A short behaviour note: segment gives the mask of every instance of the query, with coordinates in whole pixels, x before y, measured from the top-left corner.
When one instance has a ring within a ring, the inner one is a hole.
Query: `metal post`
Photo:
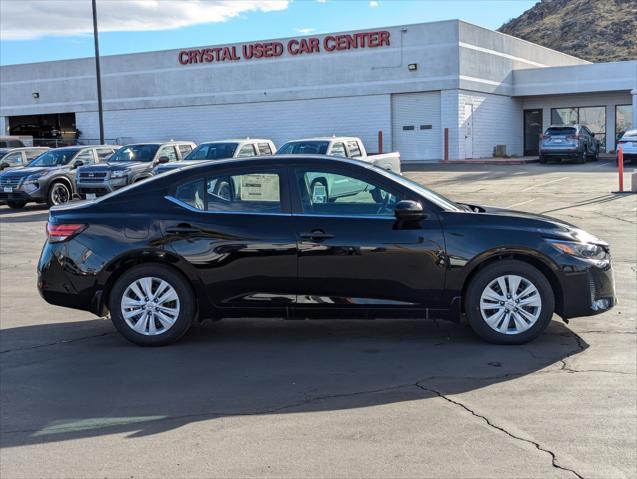
[[[96,68],[97,88],[98,105],[99,127],[100,144],[104,144],[103,108],[102,103],[101,78],[98,32],[97,19],[96,0],[92,0],[93,27],[94,31],[95,61]]]
[[[623,151],[621,146],[620,144],[618,151],[618,164],[619,186],[619,192],[622,193],[623,191],[623,176],[624,170]]]
[[[444,128],[444,161],[449,161],[449,130],[448,128]]]

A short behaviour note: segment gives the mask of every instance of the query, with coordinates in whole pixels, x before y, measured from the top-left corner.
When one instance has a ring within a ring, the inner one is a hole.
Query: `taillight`
[[[49,242],[62,242],[67,240],[78,234],[88,226],[84,224],[61,224],[47,223],[46,229]]]

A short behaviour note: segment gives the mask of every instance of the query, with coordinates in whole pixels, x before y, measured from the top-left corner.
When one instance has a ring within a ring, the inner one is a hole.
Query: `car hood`
[[[183,161],[166,163],[158,165],[158,169],[164,170],[182,168],[188,166],[201,164],[206,161],[215,161],[213,160],[190,160],[186,161]]]
[[[81,167],[82,171],[95,171],[93,172],[102,171],[109,171],[130,169],[143,168],[148,168],[153,164],[150,162],[105,162],[99,164]]]
[[[519,220],[519,226],[532,229],[549,238],[606,245],[606,242],[574,225],[562,220],[545,215],[507,209],[483,205],[466,205],[475,210],[470,214],[483,215],[488,215],[492,217],[499,218],[515,219]]]
[[[6,169],[3,173],[4,175],[14,177],[22,177],[31,175],[37,173],[44,172],[48,172],[54,170],[61,170],[65,168],[64,166],[59,166],[55,167],[17,167],[14,169]]]

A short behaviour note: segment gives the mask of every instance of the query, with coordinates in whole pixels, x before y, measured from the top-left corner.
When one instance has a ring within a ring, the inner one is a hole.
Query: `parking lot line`
[[[532,199],[521,202],[516,203],[506,206],[507,209],[510,208],[523,205],[535,201],[535,197],[534,199]]]
[[[564,177],[550,181],[541,183],[534,185],[528,187],[521,190],[522,192],[527,191],[534,189],[538,187],[544,186],[561,181],[568,179],[570,177],[566,176],[568,177]]]

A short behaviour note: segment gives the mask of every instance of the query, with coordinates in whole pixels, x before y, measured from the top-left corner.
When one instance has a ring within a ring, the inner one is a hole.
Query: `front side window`
[[[0,161],[3,163],[7,163],[10,166],[14,166],[21,165],[22,163],[22,153],[19,151],[15,152],[13,152],[9,153],[2,157]]]
[[[84,150],[79,153],[74,159],[74,161],[82,161],[84,165],[89,165],[94,163],[94,158],[93,151],[91,150]]]
[[[204,179],[194,180],[179,186],[175,193],[175,198],[197,209],[214,212],[257,213],[278,213],[282,212],[281,199],[281,181],[279,173],[275,171],[249,171],[244,173],[211,175]]]
[[[343,157],[347,157],[347,156],[344,143],[337,142],[339,143],[335,143],[332,145],[331,154],[332,156]]]
[[[249,157],[256,156],[256,154],[254,148],[252,144],[247,144],[243,146],[242,146],[238,154],[238,157]]]
[[[394,216],[394,209],[397,202],[405,198],[403,194],[362,178],[349,174],[324,171],[297,169],[296,175],[300,190],[300,197],[303,214],[350,216]]]
[[[177,161],[178,157],[174,146],[170,145],[172,146],[166,146],[161,149],[158,156],[159,158],[163,157],[167,157],[170,163],[171,162]]]

